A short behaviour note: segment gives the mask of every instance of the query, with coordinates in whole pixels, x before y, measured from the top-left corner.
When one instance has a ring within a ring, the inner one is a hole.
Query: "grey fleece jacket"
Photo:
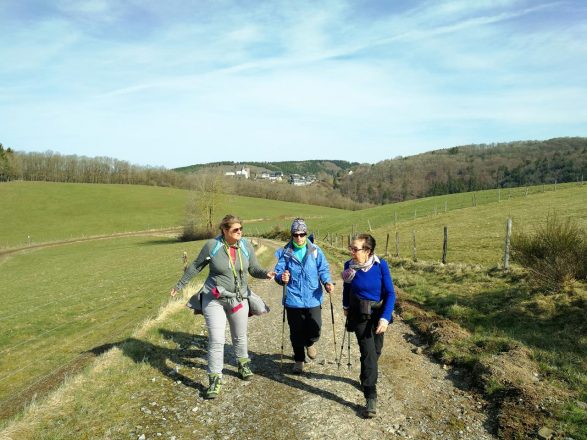
[[[224,245],[209,259],[209,274],[205,283],[205,292],[209,292],[215,287],[221,286],[230,292],[237,293],[237,284],[232,270],[230,265],[228,251]],[[245,245],[248,252],[248,259],[242,250],[239,250],[234,264],[240,285],[240,294],[246,294],[247,290],[247,273],[256,278],[265,279],[267,276],[268,271],[260,267],[254,251],[253,247],[249,241],[242,239],[240,245]],[[204,269],[206,265],[206,259],[210,257],[212,252],[221,236],[206,242],[196,259],[188,267],[183,276],[178,282],[176,286],[177,291],[183,289],[191,279]],[[239,251],[241,255],[239,259]]]

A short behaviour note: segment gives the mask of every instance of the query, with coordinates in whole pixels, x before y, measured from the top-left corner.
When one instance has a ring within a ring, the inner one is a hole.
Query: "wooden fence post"
[[[188,265],[188,258],[186,250],[185,252],[184,250],[182,258],[183,260],[183,266],[184,273],[187,269]]]
[[[417,261],[416,244],[416,231],[414,230],[412,231],[413,239],[413,261]]]
[[[508,217],[506,224],[506,233],[504,249],[504,268],[506,271],[509,270],[510,246],[511,235],[512,225],[512,219]]]
[[[367,219],[369,230],[371,233],[372,231],[372,229],[369,219]]]
[[[448,237],[448,228],[446,224],[444,227],[443,252],[442,253],[442,263],[445,264],[446,264],[447,249]]]
[[[400,239],[399,235],[399,231],[396,231],[396,251],[395,256],[399,258],[399,243]]]
[[[389,233],[387,233],[386,238],[385,255],[386,256],[388,255],[388,251],[389,237]]]

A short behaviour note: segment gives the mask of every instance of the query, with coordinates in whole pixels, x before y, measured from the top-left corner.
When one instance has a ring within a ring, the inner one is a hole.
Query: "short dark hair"
[[[364,247],[370,250],[369,254],[372,255],[374,254],[376,245],[376,241],[374,237],[369,234],[364,233],[353,236],[353,241],[356,240],[360,240],[364,241]]]
[[[231,214],[227,214],[222,220],[219,226],[220,230],[222,231],[225,229],[230,229],[230,228],[234,223],[238,223],[242,226],[243,224],[240,218]]]

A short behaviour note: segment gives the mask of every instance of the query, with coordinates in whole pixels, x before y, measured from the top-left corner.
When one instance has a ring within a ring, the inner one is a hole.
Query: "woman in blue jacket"
[[[321,306],[323,298],[322,284],[329,294],[333,288],[331,280],[329,265],[321,249],[307,238],[308,229],[304,220],[296,217],[291,226],[291,240],[275,254],[278,259],[275,269],[275,280],[282,285],[286,285],[283,302],[287,315],[288,324],[290,328],[290,339],[294,353],[294,362],[293,372],[297,374],[303,373],[306,355],[313,360],[318,354],[314,344],[319,340],[322,322],[321,313]]]
[[[361,354],[360,358],[361,366],[360,380],[366,402],[366,406],[362,416],[368,418],[375,417],[377,395],[376,386],[378,374],[378,360],[381,354],[385,332],[391,320],[395,302],[395,293],[393,283],[387,262],[374,254],[376,242],[370,234],[360,234],[353,239],[349,248],[352,258],[345,263],[342,275],[344,283],[343,288],[343,305],[344,313],[347,318],[347,327],[349,331],[354,331],[358,341]]]

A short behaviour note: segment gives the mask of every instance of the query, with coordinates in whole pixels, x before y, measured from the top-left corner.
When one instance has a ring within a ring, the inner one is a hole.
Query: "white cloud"
[[[586,47],[587,25],[566,11],[567,3],[529,3],[523,0],[418,2],[409,10],[361,16],[358,2],[263,2],[246,8],[229,0],[193,3],[180,1],[136,3],[99,1],[83,3],[62,0],[57,10],[18,30],[0,42],[0,55],[12,61],[0,74],[0,129],[12,144],[90,154],[111,155],[135,162],[152,158],[152,164],[183,165],[186,148],[206,147],[198,157],[206,161],[225,159],[219,154],[247,159],[247,155],[259,155],[258,160],[282,160],[293,151],[302,151],[310,158],[319,153],[331,158],[343,151],[366,152],[373,161],[389,158],[389,145],[403,144],[414,149],[450,146],[449,142],[470,143],[509,133],[520,138],[536,138],[535,133],[553,133],[563,127],[573,134],[585,126],[586,116],[580,104],[585,101],[587,69]],[[553,15],[548,21],[540,22],[545,13]],[[127,158],[116,154],[122,147]],[[10,126],[2,119],[10,114]],[[367,160],[337,155],[350,160]],[[154,156],[143,153],[150,148]]]

